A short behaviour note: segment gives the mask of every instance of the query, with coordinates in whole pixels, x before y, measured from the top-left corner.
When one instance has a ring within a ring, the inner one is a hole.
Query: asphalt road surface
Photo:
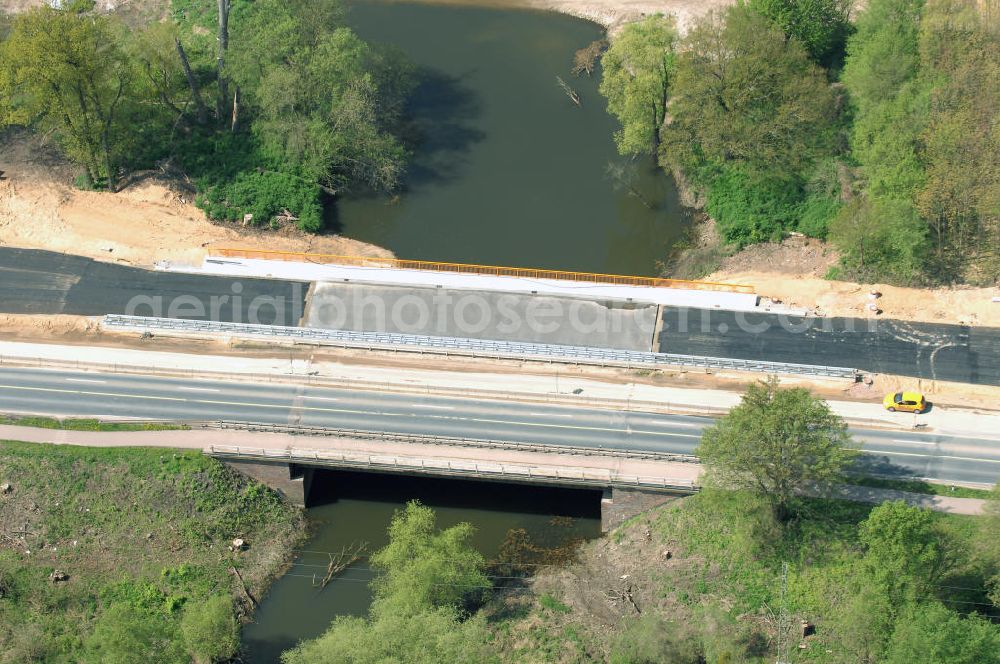
[[[691,454],[698,443],[702,429],[713,422],[710,418],[572,407],[277,384],[264,384],[0,367],[0,413],[82,417],[193,420],[236,420],[272,424],[289,424],[415,434],[453,436],[514,442]],[[889,476],[928,478],[944,482],[994,483],[1000,473],[1000,439],[997,432],[984,433],[982,438],[954,437],[926,433],[861,429],[851,431],[864,450],[863,468]]]
[[[805,318],[715,310],[664,308],[657,350],[661,352],[856,368],[864,371],[978,384],[1000,385],[1000,329],[936,324],[912,323],[887,319]]]
[[[153,271],[113,264],[61,253],[0,247],[0,313],[39,314],[103,315],[109,313],[148,315],[195,319],[212,319],[230,322],[251,322],[296,326],[302,316],[308,284],[276,280],[237,278]]]
[[[1000,385],[1000,329],[845,318],[799,318],[716,310],[664,308],[661,329],[653,350],[670,353],[846,367],[872,372],[977,384]],[[117,313],[297,326],[301,320],[308,283],[275,280],[225,277],[144,270],[59,253],[0,247],[0,313],[99,315]],[[651,307],[607,306],[600,303],[582,303],[582,310],[566,308],[567,316],[554,322],[547,305],[538,309],[520,300],[508,307],[513,317],[525,322],[529,309],[538,315],[541,328],[523,324],[511,338],[540,335],[550,342],[633,349],[648,347]],[[393,307],[402,302],[427,305],[429,313],[436,316],[437,306],[429,296],[356,285],[336,288],[368,288],[361,294],[386,299],[382,307],[391,315]],[[477,333],[454,335],[504,339],[499,329],[506,317],[494,295],[483,300],[486,306],[498,306],[490,325]],[[349,329],[371,329],[364,316],[343,326]],[[309,314],[317,325],[333,313],[319,309]],[[478,307],[471,307],[468,313],[476,329]],[[364,303],[356,292],[346,299]],[[423,334],[441,334],[428,328]],[[453,334],[454,320],[446,329]],[[454,306],[449,311],[452,318],[457,314]]]

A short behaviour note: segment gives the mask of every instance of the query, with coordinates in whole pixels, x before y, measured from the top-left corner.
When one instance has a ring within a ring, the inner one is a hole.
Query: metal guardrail
[[[307,465],[323,465],[412,474],[416,473],[514,481],[539,482],[601,487],[613,486],[630,487],[658,490],[694,492],[697,488],[693,481],[685,479],[627,475],[608,470],[584,469],[574,470],[560,467],[454,460],[428,459],[387,455],[351,454],[326,450],[249,448],[237,446],[210,446],[206,453],[217,458],[235,458],[253,460],[279,461]]]
[[[564,345],[448,337],[439,337],[383,332],[359,332],[355,331],[150,317],[109,314],[103,318],[105,328],[146,332],[165,331],[186,334],[257,338],[314,343],[372,350],[393,350],[502,359],[528,359],[576,364],[592,364],[605,366],[646,367],[664,366],[743,371],[773,374],[789,374],[834,377],[857,377],[858,370],[850,368],[661,353]]]
[[[503,441],[460,437],[334,428],[288,425],[261,424],[252,422],[223,420],[188,424],[202,429],[237,430],[253,432],[286,433],[296,435],[308,435],[415,444],[486,448],[577,456],[600,456],[700,464],[699,459],[692,455],[599,447],[580,447],[512,441]]]
[[[304,262],[359,267],[406,269],[428,271],[570,281],[646,287],[718,291],[752,294],[756,291],[751,285],[610,274],[499,266],[342,255],[235,248],[217,248],[212,250],[214,254],[223,257]]]

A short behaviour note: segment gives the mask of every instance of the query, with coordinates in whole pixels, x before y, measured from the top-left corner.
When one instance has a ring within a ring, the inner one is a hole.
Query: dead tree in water
[[[592,42],[586,47],[578,50],[574,56],[574,65],[570,72],[575,76],[585,73],[589,76],[592,74],[597,62],[603,53],[609,47],[609,42],[605,39],[600,39]]]
[[[573,103],[578,106],[582,106],[578,93],[569,86],[560,76],[556,76],[557,83],[564,91]]]
[[[322,580],[317,583],[314,575],[313,582],[313,586],[322,590],[338,575],[351,565],[358,561],[369,545],[365,542],[353,543],[348,547],[342,548],[341,552],[335,556],[329,553],[329,561],[326,574]]]

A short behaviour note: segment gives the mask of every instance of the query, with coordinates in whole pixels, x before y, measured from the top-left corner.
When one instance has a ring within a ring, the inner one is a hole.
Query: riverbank
[[[496,647],[503,661],[547,661],[556,652],[566,661],[670,661],[675,662],[788,660],[787,651],[798,651],[805,662],[862,662],[864,652],[884,653],[899,635],[893,635],[891,604],[895,598],[879,584],[862,585],[868,556],[880,554],[878,539],[864,535],[864,521],[878,512],[877,522],[918,524],[925,537],[919,544],[902,539],[880,559],[882,565],[899,564],[896,583],[907,584],[906,574],[917,573],[909,547],[940,563],[921,598],[923,611],[935,610],[936,621],[948,621],[953,630],[962,613],[995,614],[997,603],[986,598],[997,568],[996,548],[992,543],[996,518],[927,514],[895,504],[874,507],[835,500],[805,499],[797,508],[796,518],[785,524],[776,523],[763,501],[735,493],[707,492],[675,501],[640,516],[605,537],[582,546],[575,562],[563,568],[543,569],[530,580],[526,593],[505,593],[487,610],[495,622]],[[986,622],[981,634],[991,645],[1000,642],[1000,632]],[[868,661],[931,661],[937,658],[912,660],[874,656]],[[983,662],[973,654],[950,661]],[[929,634],[944,633],[932,619]],[[909,619],[900,619],[898,630],[905,634]],[[987,645],[978,656],[996,646]]]
[[[119,193],[83,191],[70,185],[76,171],[50,143],[25,131],[10,131],[0,137],[0,218],[0,245],[49,250],[85,256],[99,260],[149,267],[160,261],[200,263],[208,252],[217,247],[236,246],[285,251],[387,257],[393,254],[386,249],[338,235],[326,234],[313,235],[288,227],[272,231],[211,222],[194,203],[194,186],[180,177],[154,172],[135,174]]]
[[[601,25],[613,32],[626,23],[657,13],[670,14],[676,17],[678,26],[683,33],[695,19],[713,10],[734,4],[734,0],[416,0],[428,4],[459,5],[504,8],[526,8],[557,12],[592,21]]]
[[[826,278],[839,266],[839,256],[834,247],[820,240],[794,234],[780,242],[767,242],[732,251],[724,246],[715,230],[713,221],[703,214],[691,233],[692,239],[663,266],[664,276],[736,284],[752,284],[759,295],[776,300],[791,308],[807,310],[826,317],[882,318],[906,321],[1000,328],[1000,287],[980,287],[962,286],[931,288],[902,287],[881,283],[860,283]],[[877,314],[870,310],[872,291],[880,294],[875,303],[879,310]]]
[[[127,448],[111,449],[45,445],[0,441],[0,595],[0,661],[130,661],[145,652],[145,661],[211,661],[211,655],[230,656],[238,644],[238,621],[249,615],[269,584],[282,569],[306,528],[302,512],[283,503],[273,492],[197,452]],[[244,539],[244,546],[232,551],[233,539]]]

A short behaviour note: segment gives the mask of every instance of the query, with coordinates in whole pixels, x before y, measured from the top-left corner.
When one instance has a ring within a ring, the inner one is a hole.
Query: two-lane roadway
[[[704,428],[712,424],[712,418],[584,407],[344,389],[280,383],[259,383],[5,367],[0,368],[0,413],[80,417],[188,420],[237,420],[264,424],[297,425],[593,448],[692,454]],[[864,451],[863,466],[879,474],[918,477],[947,482],[994,484],[1000,474],[1000,440],[995,432],[977,437],[961,437],[914,431],[855,429],[851,432]]]

